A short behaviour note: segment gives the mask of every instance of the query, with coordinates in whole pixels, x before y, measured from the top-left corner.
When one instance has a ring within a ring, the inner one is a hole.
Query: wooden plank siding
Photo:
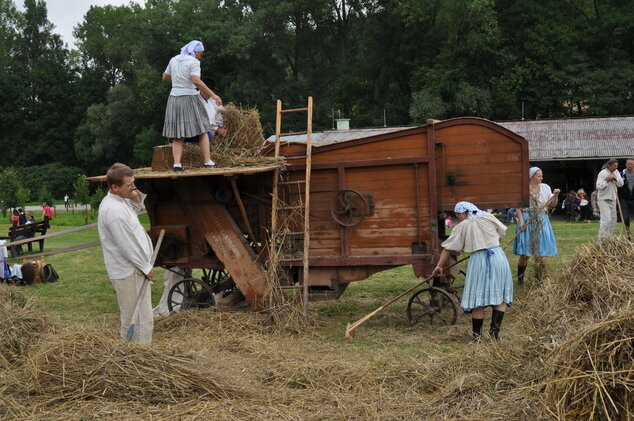
[[[452,210],[456,202],[464,200],[472,202],[482,208],[516,207],[524,205],[528,199],[528,149],[526,141],[520,137],[492,123],[479,120],[469,121],[464,124],[457,124],[458,119],[435,125],[437,194],[438,210]]]
[[[452,209],[459,200],[471,201],[483,208],[520,206],[528,200],[528,146],[523,138],[489,121],[473,118],[459,118],[394,132],[323,145],[313,149],[312,159],[310,264],[313,268],[310,285],[340,284],[363,279],[371,273],[404,264],[412,264],[417,275],[422,276],[431,270],[439,251],[438,225],[442,223],[440,212]],[[347,188],[371,196],[375,211],[353,227],[340,226],[332,217],[330,207],[338,192]],[[305,145],[296,143],[282,146],[281,154],[287,157],[287,169],[291,179],[303,179]],[[424,254],[413,245],[424,242]]]

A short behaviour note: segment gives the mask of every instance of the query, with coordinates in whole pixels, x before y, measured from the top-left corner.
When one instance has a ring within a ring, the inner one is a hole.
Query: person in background
[[[583,218],[587,222],[591,222],[592,216],[592,207],[584,190],[583,189],[579,189],[576,195],[576,197],[573,203],[580,213],[577,218],[577,222]]]
[[[149,236],[141,224],[137,215],[142,209],[143,202],[146,196],[137,190],[133,171],[126,164],[114,163],[105,176],[110,190],[99,206],[98,227],[106,269],[117,296],[120,312],[121,338],[125,340],[136,307],[139,294],[146,278],[151,280],[154,272],[152,262],[153,246]],[[147,344],[151,343],[154,323],[152,311],[151,296],[148,285],[143,297],[132,341]]]
[[[518,284],[522,285],[524,281],[524,276],[530,256],[534,256],[537,260],[549,256],[556,256],[558,252],[554,234],[547,211],[544,207],[556,207],[559,189],[552,191],[549,185],[542,183],[543,173],[539,167],[530,167],[529,172],[529,180],[530,204],[529,208],[515,209],[518,222],[516,230],[517,235],[513,245],[513,254],[521,256],[518,261],[517,276]]]
[[[623,185],[618,190],[622,212],[623,212],[623,222],[629,233],[631,233],[630,226],[630,222],[631,218],[634,214],[634,157],[631,157],[626,160],[626,167],[621,174],[623,181]]]
[[[70,198],[67,193],[64,197],[64,202],[65,208],[67,211],[70,207]]]
[[[45,219],[53,220],[54,218],[54,213],[53,209],[49,206],[48,206],[47,202],[43,202],[42,204],[43,210],[42,217],[43,221]]]
[[[504,237],[507,227],[494,216],[477,208],[473,203],[463,201],[455,205],[454,212],[460,221],[454,228],[450,236],[442,244],[443,250],[437,265],[432,272],[432,276],[438,276],[442,274],[449,261],[452,252],[463,252],[472,253],[469,259],[461,304],[466,314],[471,313],[473,335],[475,340],[480,340],[484,316],[484,308],[493,307],[489,333],[492,338],[498,339],[503,318],[507,307],[512,305],[513,295],[512,273],[505,253],[499,245],[500,239]]]
[[[172,86],[167,104],[162,135],[172,140],[172,148],[174,161],[173,168],[175,172],[183,171],[181,163],[184,139],[188,137],[198,136],[198,141],[205,167],[214,168],[215,164],[210,157],[209,138],[208,133],[211,129],[208,116],[202,103],[198,98],[199,94],[196,88],[204,95],[214,100],[217,105],[222,105],[222,100],[201,80],[200,59],[204,52],[204,47],[201,41],[194,40],[182,47],[180,54],[172,57],[162,77],[164,81],[171,82]]]
[[[19,216],[19,224],[21,225],[26,224],[27,220],[27,218],[23,208],[18,208]]]
[[[10,221],[13,226],[20,225],[20,221],[19,212],[18,210],[14,208],[12,212],[12,214],[10,218]]]
[[[590,201],[592,208],[592,212],[594,220],[598,220],[600,217],[600,212],[598,206],[598,198],[597,200],[598,194],[598,189],[597,191],[596,189],[592,192]]]
[[[597,176],[596,185],[596,189],[598,190],[597,199],[600,212],[600,226],[598,238],[603,238],[612,235],[617,222],[617,199],[618,201],[617,189],[624,184],[621,175],[618,171],[618,161],[612,158],[606,162]]]

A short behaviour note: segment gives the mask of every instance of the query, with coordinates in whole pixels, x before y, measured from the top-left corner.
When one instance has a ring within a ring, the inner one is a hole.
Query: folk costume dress
[[[465,219],[455,226],[449,238],[442,243],[443,248],[458,252],[471,252],[468,265],[461,305],[465,313],[469,313],[474,309],[478,307],[496,306],[506,302],[510,307],[513,299],[513,286],[511,269],[505,254],[499,244],[499,240],[505,236],[506,227],[495,216],[477,209],[477,213],[469,213],[469,219]]]
[[[544,257],[559,255],[554,234],[551,223],[546,210],[541,210],[544,206],[552,197],[552,190],[547,184],[539,183],[540,191],[538,195],[530,191],[530,208],[521,209],[524,222],[528,223],[524,231],[517,235],[513,247],[513,254],[525,256]],[[516,233],[521,230],[521,226],[518,221],[516,229]],[[531,218],[537,211],[541,211],[535,217]]]
[[[192,41],[181,49],[181,54],[172,57],[164,73],[171,76],[172,87],[168,100],[164,119],[163,136],[172,139],[179,139],[197,136],[211,130],[208,116],[204,106],[198,98],[199,94],[190,76],[201,76],[201,69],[199,60],[195,58],[195,52],[204,50],[203,44],[198,41]]]

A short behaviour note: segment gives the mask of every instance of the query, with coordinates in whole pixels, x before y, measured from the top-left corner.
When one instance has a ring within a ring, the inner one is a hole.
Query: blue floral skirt
[[[489,249],[485,249],[474,252],[470,256],[466,274],[465,283],[461,304],[465,313],[470,313],[474,308],[500,305],[504,302],[511,306],[513,298],[513,286],[512,275],[508,260],[504,252],[501,247],[497,246]]]

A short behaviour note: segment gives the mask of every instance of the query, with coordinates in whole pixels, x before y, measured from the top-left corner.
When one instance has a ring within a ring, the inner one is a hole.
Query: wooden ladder
[[[309,234],[310,228],[309,222],[310,208],[310,187],[312,144],[312,125],[313,103],[312,97],[308,97],[307,108],[283,109],[281,100],[277,100],[275,149],[275,158],[279,157],[282,126],[282,116],[288,113],[307,112],[307,128],[305,132],[290,133],[287,135],[299,135],[306,134],[306,162],[305,179],[292,181],[286,180],[280,181],[280,171],[276,168],[274,176],[272,209],[271,214],[271,224],[272,238],[276,239],[279,233],[279,221],[281,215],[287,215],[296,211],[303,211],[303,226],[301,231],[286,233],[291,236],[298,235],[303,236],[303,243],[302,260],[303,268],[302,281],[304,314],[307,314],[309,293],[308,283],[309,275],[309,250],[310,238]],[[295,187],[300,191],[302,183],[304,190],[303,203],[286,203],[286,200],[293,196],[291,189]]]

